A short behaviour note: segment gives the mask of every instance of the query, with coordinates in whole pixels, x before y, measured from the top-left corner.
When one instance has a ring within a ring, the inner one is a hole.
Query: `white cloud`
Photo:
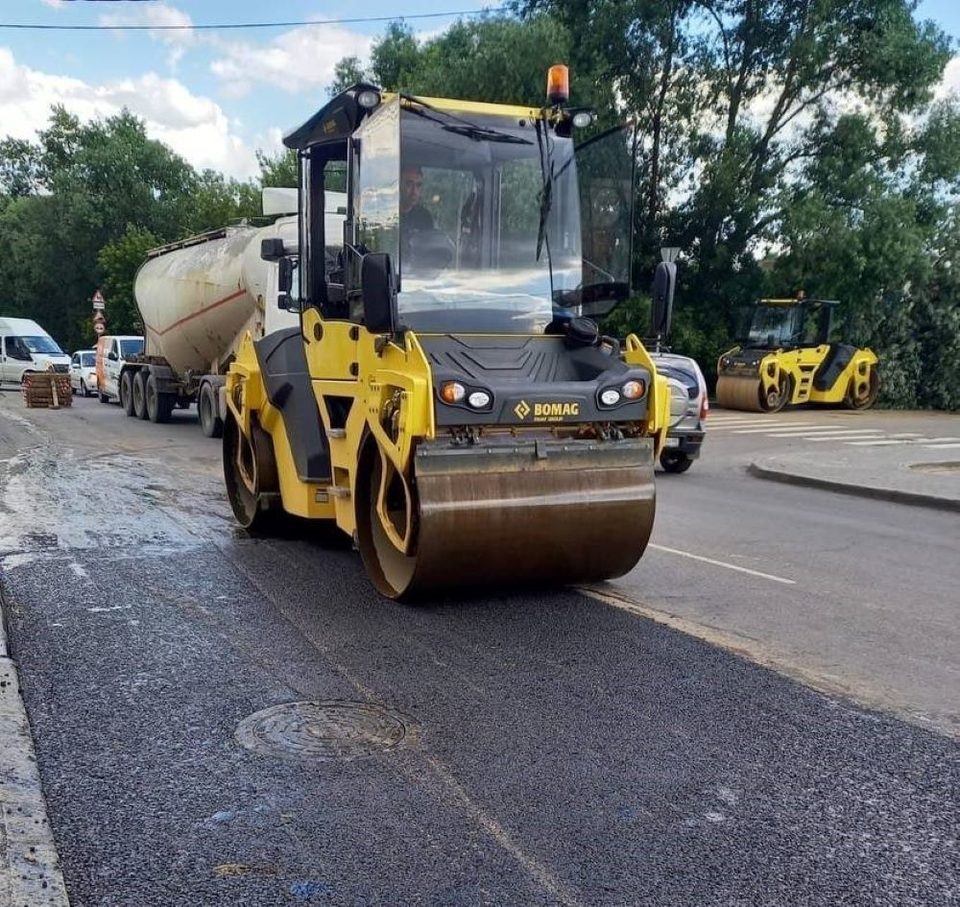
[[[99,17],[100,24],[107,26],[147,25],[153,27],[148,33],[152,38],[168,46],[167,63],[174,70],[187,51],[198,43],[197,35],[192,28],[193,22],[191,17],[185,12],[161,2],[161,3],[140,6],[136,11],[104,14]],[[159,27],[179,26],[175,29]]]
[[[335,64],[343,57],[356,56],[364,60],[368,58],[373,39],[339,26],[325,25],[296,28],[277,37],[265,45],[214,39],[214,43],[221,55],[211,63],[210,69],[223,83],[223,91],[229,97],[240,97],[248,93],[256,81],[275,85],[290,93],[305,92],[316,93],[316,88],[324,88],[333,81]]]
[[[53,75],[18,64],[9,49],[0,47],[0,121],[2,134],[30,140],[48,123],[51,105],[60,104],[83,121],[115,115],[124,107],[145,121],[148,135],[167,144],[197,168],[212,168],[239,178],[245,178],[258,173],[254,152],[231,128],[228,116],[214,100],[191,93],[181,82],[151,74],[94,85],[75,78]]]
[[[60,10],[65,8],[68,4],[65,0],[40,0],[43,4],[49,7]]]
[[[936,90],[935,96],[939,99],[944,99],[952,95],[960,97],[960,56],[955,56],[948,63],[945,69],[944,76]]]

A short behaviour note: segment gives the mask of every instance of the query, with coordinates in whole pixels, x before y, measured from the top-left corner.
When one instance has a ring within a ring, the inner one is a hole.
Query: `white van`
[[[35,322],[29,319],[0,317],[0,385],[20,385],[26,372],[47,371],[52,365],[55,372],[69,373],[70,359],[47,332]]]
[[[144,340],[143,336],[125,335],[104,335],[99,338],[96,350],[96,373],[98,398],[103,404],[119,399],[119,377],[128,357],[144,354]]]

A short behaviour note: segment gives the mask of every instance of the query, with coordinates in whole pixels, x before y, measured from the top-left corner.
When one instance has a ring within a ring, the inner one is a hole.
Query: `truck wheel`
[[[686,472],[693,465],[693,460],[686,454],[678,450],[672,449],[667,449],[661,452],[660,463],[664,470],[670,473],[678,474]]]
[[[119,394],[120,404],[127,416],[132,417],[136,414],[134,412],[133,389],[133,372],[129,370],[124,370],[121,375],[119,385]]]
[[[146,376],[142,369],[135,372],[132,379],[132,397],[134,413],[136,418],[146,420],[148,416],[146,405],[146,387],[145,389]]]
[[[156,375],[151,373],[146,377],[145,388],[145,404],[148,418],[153,423],[164,423],[169,421],[176,399],[175,395],[158,392]]]
[[[198,399],[198,408],[201,427],[204,435],[209,438],[221,438],[223,433],[223,422],[218,413],[218,405],[215,391],[209,382],[204,382],[201,387]]]

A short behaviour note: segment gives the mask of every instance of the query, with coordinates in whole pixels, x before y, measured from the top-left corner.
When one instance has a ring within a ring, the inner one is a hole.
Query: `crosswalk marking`
[[[769,433],[773,431],[784,433],[780,436],[788,436],[794,433],[801,433],[805,431],[815,431],[829,429],[833,427],[832,425],[816,424],[795,424],[791,427],[783,426],[771,429],[765,428],[737,429],[732,432],[736,434],[750,434]]]
[[[718,433],[723,432],[729,435],[764,435],[771,438],[787,440],[794,439],[806,442],[830,442],[863,448],[878,447],[890,447],[908,445],[933,450],[960,450],[960,436],[928,437],[916,432],[892,432],[887,429],[877,428],[853,427],[853,422],[839,419],[829,423],[799,422],[793,419],[773,418],[759,413],[755,415],[711,415],[707,425],[708,432]]]
[[[872,446],[889,446],[909,444],[915,444],[917,439],[911,438],[887,438],[881,439],[854,441],[844,442],[851,446],[861,446],[865,447]]]

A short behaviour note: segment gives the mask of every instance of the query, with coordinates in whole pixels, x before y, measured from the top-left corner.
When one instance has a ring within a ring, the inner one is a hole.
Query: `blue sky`
[[[122,32],[71,32],[0,29],[0,134],[31,139],[46,121],[51,104],[60,102],[83,119],[113,114],[125,106],[146,121],[149,134],[164,141],[197,166],[208,166],[241,178],[256,173],[254,149],[278,150],[280,134],[308,117],[324,102],[336,60],[351,53],[366,58],[371,41],[383,31],[386,22],[238,31]],[[0,23],[72,24],[190,24],[284,20],[307,20],[406,15],[498,7],[500,0],[367,0],[363,5],[342,0],[287,0],[269,5],[257,0],[156,0],[97,2],[83,0],[8,0],[0,5]],[[960,4],[955,0],[922,0],[916,16],[933,20],[951,35],[960,39]],[[454,21],[450,17],[409,21],[420,36],[435,34]],[[949,66],[945,84],[960,91],[960,55]]]

